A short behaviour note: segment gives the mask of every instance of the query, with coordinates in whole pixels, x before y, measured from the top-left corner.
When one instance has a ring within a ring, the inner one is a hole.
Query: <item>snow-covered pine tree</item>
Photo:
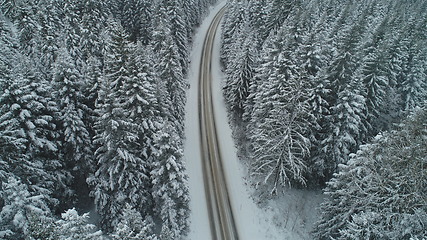
[[[307,99],[308,105],[308,111],[312,116],[310,123],[309,137],[312,144],[311,146],[308,167],[308,172],[306,176],[309,184],[317,184],[328,178],[330,173],[330,168],[321,156],[321,141],[327,133],[327,118],[330,113],[329,106],[327,99],[331,91],[330,87],[329,80],[321,78],[322,72],[327,63],[327,58],[321,50],[327,44],[322,41],[322,34],[324,34],[324,19],[320,17],[312,25],[306,26],[306,29],[300,33],[301,37],[301,43],[296,54],[301,62],[301,74],[303,78],[308,80],[309,90]],[[316,14],[313,12],[319,9],[311,9],[306,15]],[[302,18],[306,21],[310,20]]]
[[[0,7],[5,16],[9,18],[17,27],[19,29],[18,34],[18,38],[23,48],[27,50],[27,51],[31,51],[31,47],[36,43],[33,40],[35,39],[38,33],[37,28],[38,30],[40,26],[38,20],[37,22],[38,7],[36,2],[32,0],[21,0],[17,1],[13,0],[8,0],[0,2]]]
[[[191,39],[197,26],[199,25],[202,18],[202,13],[203,15],[206,10],[207,9],[201,8],[198,4],[198,0],[189,0],[185,1],[182,1],[182,8],[184,16],[183,17],[183,21],[187,24],[188,30],[188,36],[187,36],[189,40]]]
[[[129,40],[135,42],[140,37],[141,23],[142,18],[140,18],[144,15],[142,14],[144,7],[148,7],[147,6],[143,6],[143,1],[139,0],[126,0],[122,2],[121,24],[126,29],[129,36]]]
[[[188,178],[185,165],[183,161],[183,155],[182,144],[180,137],[172,124],[166,121],[161,131],[156,134],[154,141],[156,150],[153,155],[152,164],[151,179],[153,186],[153,198],[155,205],[155,212],[156,218],[153,220],[161,222],[160,239],[165,240],[182,239],[187,235],[189,228],[189,224],[188,220],[189,214],[189,193],[187,181]]]
[[[184,107],[186,102],[186,91],[187,85],[182,72],[182,66],[180,62],[180,58],[177,47],[174,43],[168,24],[163,19],[160,23],[159,28],[154,33],[155,44],[153,47],[155,53],[158,58],[155,68],[158,75],[159,87],[161,88],[159,92],[160,96],[161,114],[163,118],[175,123],[179,134],[181,137],[183,133],[183,126],[185,111]]]
[[[188,45],[189,40],[188,37],[188,32],[191,30],[187,28],[186,24],[184,21],[184,15],[181,1],[174,1],[160,0],[157,4],[156,8],[155,19],[155,31],[153,40],[155,45],[154,49],[158,54],[162,55],[160,48],[163,48],[163,52],[166,48],[174,46],[176,52],[175,61],[179,62],[180,69],[177,69],[173,71],[179,71],[181,75],[185,75],[188,67],[188,58],[189,54]],[[166,44],[159,42],[159,38],[162,39],[168,38],[169,35],[171,42]]]
[[[129,64],[129,68],[131,72],[131,78],[124,85],[124,90],[126,99],[122,106],[127,109],[128,117],[141,126],[139,140],[142,147],[140,150],[146,159],[150,157],[152,151],[154,134],[161,128],[162,122],[161,111],[159,101],[160,100],[156,94],[158,85],[157,73],[155,69],[155,64],[153,58],[154,54],[150,46],[143,47],[141,43],[138,43],[133,54],[131,54],[131,59]]]
[[[0,211],[0,238],[5,240],[24,239],[30,239],[32,231],[31,226],[31,219],[34,215],[41,219],[45,219],[50,218],[51,212],[47,203],[47,196],[40,192],[34,192],[29,189],[27,185],[23,183],[18,179],[14,177],[10,177],[4,182],[2,182],[0,190],[0,197],[3,201],[3,206]]]
[[[144,45],[148,45],[152,38],[153,30],[153,21],[152,17],[153,13],[151,8],[152,2],[151,0],[140,0],[141,2],[141,13],[140,19],[141,17],[140,24],[140,36],[139,41]]]
[[[59,48],[57,59],[53,67],[53,81],[52,79],[53,90],[52,94],[55,98],[58,105],[59,112],[57,129],[60,136],[60,150],[66,168],[72,173],[74,181],[73,185],[76,191],[83,188],[80,184],[85,182],[86,177],[93,168],[93,148],[87,124],[85,120],[90,118],[86,114],[91,111],[85,103],[85,96],[83,95],[84,83],[84,78],[77,69],[66,47]]]
[[[159,239],[153,234],[154,223],[150,217],[144,220],[139,211],[133,209],[131,205],[127,204],[121,215],[121,219],[117,226],[115,226],[115,231],[112,235],[112,238],[118,240],[138,240],[142,239],[151,240],[155,240]]]
[[[109,13],[107,9],[105,1],[93,0],[86,0],[82,2],[80,6],[81,16],[79,22],[80,34],[80,38],[79,47],[81,52],[81,56],[85,64],[86,64],[91,57],[102,58],[102,39],[100,42],[100,36],[102,32],[106,25],[107,17]]]
[[[267,20],[269,13],[267,8],[267,4],[268,0],[262,0],[254,1],[254,0],[248,2],[248,19],[245,21],[249,21],[253,31],[250,35],[255,36],[253,37],[258,37],[258,41],[254,43],[259,48],[268,36],[270,32],[268,28],[267,27]]]
[[[406,77],[405,81],[402,82],[402,98],[404,110],[410,110],[418,106],[424,102],[427,98],[427,51],[422,43],[423,47],[419,46],[415,46],[416,51],[410,61],[409,66],[409,71]]]
[[[99,117],[95,125],[96,131],[95,144],[97,144],[96,157],[98,161],[95,175],[89,178],[89,182],[94,188],[93,193],[97,209],[101,216],[101,223],[106,232],[111,232],[118,223],[120,214],[127,202],[145,215],[151,204],[148,182],[149,178],[145,153],[149,147],[141,138],[144,132],[144,122],[137,122],[144,119],[139,115],[150,103],[150,98],[143,99],[150,96],[141,96],[139,90],[144,89],[148,83],[140,81],[139,76],[135,79],[134,73],[131,69],[129,59],[134,48],[127,39],[127,35],[119,23],[111,22],[111,39],[106,58],[105,79],[100,89],[98,111]]]
[[[364,139],[366,132],[365,101],[361,80],[354,78],[354,71],[356,70],[358,59],[354,51],[360,37],[353,34],[357,34],[360,26],[352,25],[354,26],[348,26],[338,38],[339,42],[337,43],[339,47],[336,54],[331,62],[322,73],[321,78],[322,78],[328,93],[325,99],[329,108],[330,115],[326,119],[326,134],[320,136],[320,151],[316,161],[324,166],[333,167],[326,172],[334,172],[338,164],[346,162],[348,158],[348,154],[356,150],[357,146]]]
[[[240,30],[234,33],[238,36],[232,36],[237,40],[233,45],[232,53],[229,57],[230,62],[227,69],[227,76],[225,84],[223,88],[223,93],[229,108],[237,118],[241,118],[244,113],[246,103],[249,92],[249,87],[254,76],[255,68],[255,59],[257,56],[256,43],[251,35],[252,29],[246,24],[242,24]]]
[[[304,174],[307,169],[306,158],[309,153],[311,143],[307,136],[310,114],[308,111],[307,99],[308,95],[307,80],[300,77],[298,68],[288,51],[278,51],[274,51],[270,62],[265,64],[266,77],[258,88],[258,92],[254,99],[254,107],[250,125],[252,130],[249,135],[250,145],[251,143],[252,175],[259,176],[260,181],[267,182],[272,193],[277,193],[282,186],[291,185],[305,184]],[[280,36],[276,41],[275,46],[279,50],[283,40]]]
[[[276,30],[280,29],[285,21],[288,17],[292,11],[293,8],[297,8],[300,4],[301,3],[297,0],[272,0],[267,2],[267,4],[266,11],[269,13],[267,18],[266,25],[267,32],[271,32],[272,30]]]
[[[425,168],[427,149],[427,126],[425,122],[427,112],[424,104],[424,109],[417,108],[396,130],[378,135],[372,143],[363,145],[357,153],[352,155],[348,163],[340,165],[340,170],[328,184],[325,193],[329,196],[322,206],[322,215],[315,230],[315,238],[320,239],[400,239],[421,238],[427,234],[425,226],[427,222],[427,199],[426,195],[427,189],[425,178]]]
[[[84,213],[83,215],[79,215],[77,211],[73,208],[68,210],[61,214],[62,219],[56,221],[54,226],[55,226],[54,230],[52,233],[51,239],[66,240],[100,240],[104,239],[101,231],[96,231],[96,226],[88,223],[89,219],[89,213]]]
[[[332,106],[330,110],[332,114],[330,119],[332,127],[328,138],[324,141],[330,146],[329,156],[334,160],[335,168],[341,163],[347,162],[350,153],[354,153],[362,142],[366,134],[365,116],[366,108],[365,98],[361,92],[362,84],[359,80],[353,80],[349,85],[349,86],[342,91],[338,93],[338,100],[336,105]]]
[[[17,149],[23,148],[23,139],[19,140],[20,138],[17,129],[11,129],[7,127],[7,119],[10,117],[4,116],[9,110],[5,108],[8,100],[8,94],[5,93],[12,83],[14,78],[14,68],[18,60],[14,58],[17,54],[15,49],[18,45],[18,41],[14,35],[11,23],[7,21],[0,12],[0,52],[2,53],[0,56],[0,121],[1,119],[0,128],[0,157],[5,161],[9,158],[8,156],[12,154],[22,152]],[[2,168],[0,171],[6,171],[7,165],[2,163]],[[5,172],[0,177],[2,181],[6,181]]]
[[[385,54],[383,52],[375,51],[370,53],[363,59],[363,63],[361,71],[361,76],[355,76],[356,78],[361,77],[365,87],[366,105],[368,126],[370,127],[369,131],[369,135],[375,135],[386,126],[388,125],[386,113],[387,109],[387,104],[392,104],[383,102],[387,96],[387,88],[389,88],[389,81],[387,74]]]
[[[253,63],[254,67],[253,72],[254,70],[252,81],[249,82],[248,94],[244,108],[244,113],[242,118],[245,123],[248,123],[247,128],[247,132],[249,133],[252,126],[250,125],[253,112],[253,108],[255,104],[255,99],[257,95],[259,87],[261,86],[263,82],[267,79],[269,74],[267,70],[274,56],[278,54],[278,50],[274,43],[277,39],[277,33],[273,33],[268,36],[263,45],[263,46],[257,55],[258,57],[254,58],[255,62]]]
[[[222,26],[222,36],[223,42],[222,40],[221,55],[221,60],[226,68],[229,62],[230,62],[228,58],[232,53],[232,46],[236,39],[234,38],[235,34],[239,29],[240,25],[244,24],[246,13],[247,15],[246,8],[246,1],[234,0],[230,2],[229,7],[224,17],[224,23]]]
[[[12,68],[13,76],[4,87],[0,100],[2,102],[0,111],[1,127],[1,135],[14,138],[17,141],[15,147],[18,155],[8,161],[18,161],[10,166],[16,170],[15,174],[21,178],[26,180],[31,190],[38,191],[45,191],[51,198],[53,195],[60,196],[69,196],[67,188],[70,178],[69,174],[65,171],[62,163],[59,159],[55,118],[58,111],[56,104],[52,100],[49,95],[52,91],[47,81],[37,78],[38,74],[28,58],[18,54],[16,58],[20,61]],[[58,203],[56,199],[49,198],[52,209]]]

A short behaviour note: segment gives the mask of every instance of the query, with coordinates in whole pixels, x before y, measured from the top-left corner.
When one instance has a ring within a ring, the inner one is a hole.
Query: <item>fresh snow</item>
[[[232,136],[232,131],[229,124],[221,87],[224,77],[221,71],[219,58],[221,34],[218,30],[215,41],[213,69],[213,90],[215,117],[220,144],[221,153],[233,211],[239,236],[242,240],[310,239],[309,232],[317,218],[318,214],[316,209],[322,200],[321,192],[298,190],[290,190],[283,196],[269,200],[257,206],[251,196],[254,192],[247,181],[247,169],[240,163]],[[191,217],[190,215],[190,232],[187,240],[210,240],[210,228],[202,172],[199,132],[198,98],[198,75],[201,55],[204,39],[210,23],[219,9],[225,5],[227,1],[220,1],[210,12],[198,30],[195,37],[191,59],[189,75],[190,88],[187,94],[186,117],[186,140],[184,152],[189,178]]]

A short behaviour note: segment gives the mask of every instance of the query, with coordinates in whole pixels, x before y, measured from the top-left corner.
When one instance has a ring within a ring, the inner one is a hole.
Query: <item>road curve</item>
[[[217,240],[238,240],[238,234],[235,225],[231,206],[222,164],[216,129],[215,123],[211,89],[212,76],[211,67],[212,54],[213,50],[213,45],[217,30],[226,9],[225,5],[217,14],[210,25],[204,41],[199,73],[199,103],[200,135],[202,155],[202,164],[206,196],[212,239]]]

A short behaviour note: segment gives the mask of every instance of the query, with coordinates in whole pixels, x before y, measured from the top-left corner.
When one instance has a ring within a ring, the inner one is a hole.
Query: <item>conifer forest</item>
[[[190,230],[190,206],[189,179],[184,155],[186,106],[190,60],[195,33],[217,0],[0,0],[0,240],[93,240],[103,239],[186,240]],[[320,190],[325,195],[315,227],[310,231],[313,239],[368,239],[423,240],[427,238],[427,0],[229,0],[221,27],[220,67],[225,76],[222,89],[239,158],[246,166],[250,186],[259,192],[254,201],[261,202],[274,196],[286,194],[287,189]]]

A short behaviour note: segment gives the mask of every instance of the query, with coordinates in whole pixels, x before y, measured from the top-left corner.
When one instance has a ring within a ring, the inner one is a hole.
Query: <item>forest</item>
[[[184,125],[189,57],[195,31],[216,0],[0,0],[0,240],[30,239],[114,239],[183,240],[189,231],[189,200],[188,177],[183,157]],[[427,233],[427,1],[419,0],[229,0],[222,27],[221,63],[226,77],[223,90],[241,159],[249,166],[250,183],[262,193],[256,201],[287,193],[286,189],[323,189],[326,197],[321,207],[321,216],[313,232],[314,239],[395,239],[422,240]],[[94,208],[99,216],[95,223],[89,214]]]
[[[73,1],[53,0],[1,0],[0,5],[0,239],[101,239],[103,234],[115,239],[181,239],[188,231],[189,200],[186,168],[183,159],[184,108],[186,100],[188,57],[193,35],[213,0],[77,0]],[[100,229],[89,221],[89,214],[82,214],[91,210],[94,205],[100,218]]]
[[[332,0],[269,0],[247,1],[231,0],[223,23],[221,61],[226,77],[223,88],[224,93],[241,158],[249,167],[252,185],[261,191],[260,201],[279,194],[285,194],[288,187],[302,189],[323,189],[327,197],[321,207],[321,215],[313,234],[316,239],[422,239],[427,235],[427,15],[427,2],[418,0],[364,0],[360,1]]]

